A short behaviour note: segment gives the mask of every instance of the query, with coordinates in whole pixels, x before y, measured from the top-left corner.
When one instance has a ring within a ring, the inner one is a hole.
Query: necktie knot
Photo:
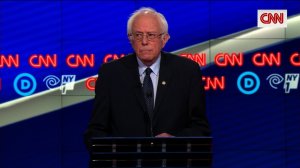
[[[147,67],[145,71],[146,75],[150,75],[152,73],[152,69],[148,67],[148,69]]]

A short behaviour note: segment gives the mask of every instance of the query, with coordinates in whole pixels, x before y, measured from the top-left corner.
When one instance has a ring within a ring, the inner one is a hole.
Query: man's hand
[[[167,133],[162,133],[155,136],[156,137],[176,137],[172,135]]]

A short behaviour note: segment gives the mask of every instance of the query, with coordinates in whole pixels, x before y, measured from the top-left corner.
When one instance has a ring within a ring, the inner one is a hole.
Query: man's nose
[[[148,36],[147,35],[143,35],[142,39],[142,43],[143,45],[147,45],[148,43]]]

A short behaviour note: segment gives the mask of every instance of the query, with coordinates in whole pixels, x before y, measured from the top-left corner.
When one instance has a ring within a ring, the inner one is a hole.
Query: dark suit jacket
[[[137,59],[135,54],[128,55],[118,60],[102,65],[100,69],[95,91],[96,93],[93,114],[85,135],[86,140],[93,136],[107,136],[130,137],[138,137],[153,136],[165,132],[177,136],[208,136],[210,133],[208,123],[205,114],[205,97],[202,82],[202,75],[198,64],[186,58],[180,57],[169,53],[161,52],[161,61],[159,73],[159,80],[157,88],[157,94],[155,103],[153,120],[151,121],[147,112],[141,84],[139,76]]]

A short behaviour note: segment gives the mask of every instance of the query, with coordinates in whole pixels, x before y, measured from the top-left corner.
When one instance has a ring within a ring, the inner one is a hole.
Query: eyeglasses
[[[133,37],[134,40],[141,41],[143,39],[144,35],[146,36],[147,40],[152,41],[160,37],[164,34],[166,33],[157,34],[159,33],[145,33],[147,34],[141,33],[134,33],[127,35]]]

